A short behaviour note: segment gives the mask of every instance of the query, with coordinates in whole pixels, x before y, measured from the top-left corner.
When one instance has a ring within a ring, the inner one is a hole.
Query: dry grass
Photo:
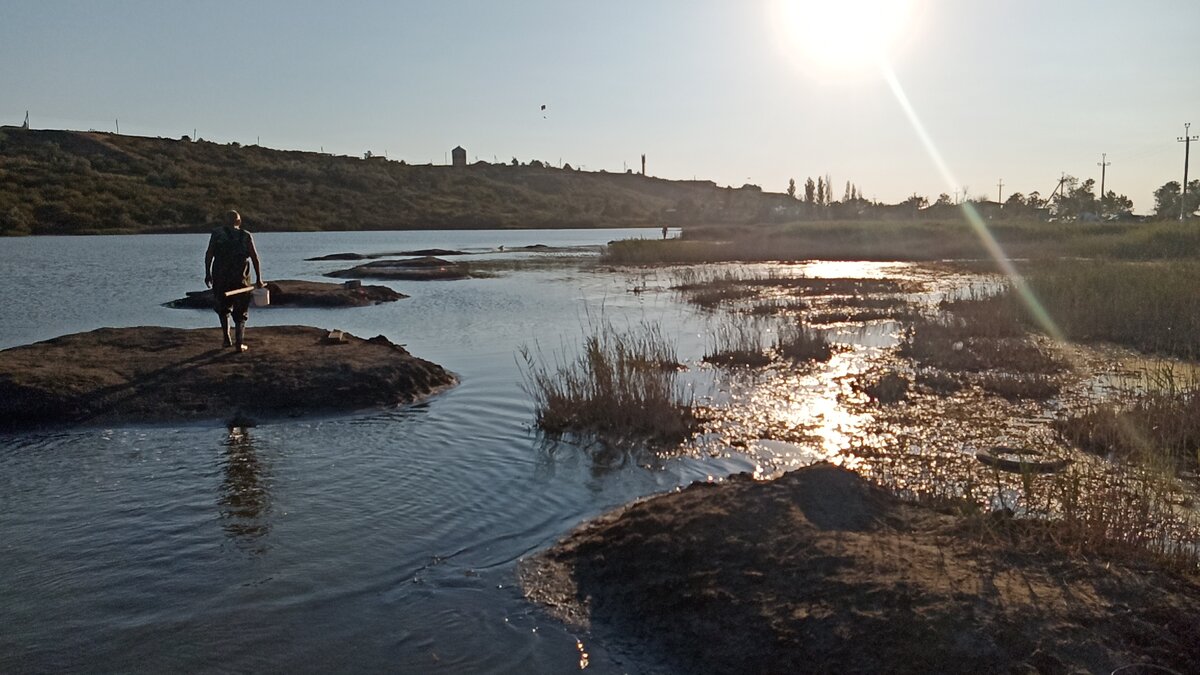
[[[861,391],[867,395],[871,400],[884,404],[892,404],[906,400],[911,383],[908,378],[895,371],[889,371],[860,387]]]
[[[673,343],[666,339],[657,325],[645,324],[625,332],[619,332],[607,323],[592,329],[585,337],[581,353],[571,361],[558,361],[552,366],[542,362],[540,353],[522,347],[521,354],[526,366],[524,387],[534,400],[536,423],[539,428],[551,435],[570,433],[592,436],[609,443],[647,442],[658,445],[675,444],[689,437],[696,425],[692,404],[678,380],[678,361]]]
[[[1047,400],[1059,395],[1060,387],[1054,378],[1040,373],[1019,373],[987,372],[980,375],[977,382],[984,390],[998,395],[1010,401],[1029,400]]]
[[[1163,366],[1144,374],[1143,382],[1127,386],[1118,393],[1114,402],[1100,402],[1079,413],[1055,421],[1053,427],[1063,440],[1085,451],[1102,456],[1113,456],[1145,463],[1165,462],[1171,468],[1194,470],[1200,466],[1200,383],[1191,378],[1181,381],[1170,366]]]

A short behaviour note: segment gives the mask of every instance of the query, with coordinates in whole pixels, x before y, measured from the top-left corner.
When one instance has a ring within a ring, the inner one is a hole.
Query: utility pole
[[[1002,195],[1003,181],[1001,178],[998,184],[998,197],[997,204],[1003,204]]]
[[[118,135],[120,134],[119,127],[119,119],[118,117],[115,121],[116,134]]]
[[[1200,136],[1189,136],[1190,122],[1185,124],[1185,135],[1176,140],[1185,143],[1185,158],[1183,183],[1181,189],[1180,221],[1185,220],[1188,183],[1188,170],[1190,150],[1190,142],[1194,140],[1200,140]]]
[[[1098,164],[1102,169],[1102,175],[1100,197],[1102,202],[1106,193],[1105,190],[1106,167],[1112,164],[1106,160],[1106,153],[1102,153],[1102,162]]]

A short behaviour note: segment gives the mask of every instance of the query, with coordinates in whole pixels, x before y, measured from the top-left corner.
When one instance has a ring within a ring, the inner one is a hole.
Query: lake
[[[460,386],[412,408],[363,415],[276,422],[232,432],[218,423],[97,428],[0,436],[0,671],[244,671],[561,672],[579,669],[585,652],[589,673],[654,671],[649,656],[561,624],[524,600],[514,578],[517,560],[552,543],[580,523],[630,501],[700,480],[761,468],[753,453],[701,452],[665,459],[546,443],[536,432],[517,354],[522,345],[541,349],[547,356],[571,353],[587,326],[603,319],[620,326],[659,320],[679,342],[680,355],[694,364],[704,347],[706,318],[668,292],[628,292],[645,279],[596,268],[596,246],[616,238],[660,236],[658,230],[258,233],[266,279],[323,279],[323,273],[353,264],[303,259],[336,252],[370,253],[436,247],[468,251],[472,261],[530,261],[537,264],[498,269],[492,278],[428,282],[381,282],[413,297],[374,307],[335,310],[253,309],[249,325],[300,324],[342,329],[362,337],[382,335],[461,376]],[[161,304],[202,287],[205,234],[5,239],[0,244],[0,349],[109,325],[215,326],[212,312],[168,309]],[[560,254],[512,251],[532,244],[582,248]],[[712,378],[698,368],[697,383]]]

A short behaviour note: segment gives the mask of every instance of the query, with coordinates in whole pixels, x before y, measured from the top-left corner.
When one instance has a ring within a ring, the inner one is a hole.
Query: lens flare
[[[788,53],[803,72],[816,77],[838,77],[857,72],[868,72],[898,44],[906,34],[911,23],[912,0],[776,0],[772,18]]]

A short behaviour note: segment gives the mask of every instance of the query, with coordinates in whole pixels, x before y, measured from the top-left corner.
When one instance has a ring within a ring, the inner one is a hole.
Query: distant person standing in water
[[[219,317],[223,336],[223,347],[234,347],[237,352],[245,352],[244,335],[251,295],[248,291],[229,296],[225,293],[250,286],[249,266],[252,262],[259,289],[263,287],[260,261],[251,234],[242,229],[241,215],[232,209],[225,214],[223,225],[212,232],[205,256],[205,284],[213,290],[214,308]],[[234,335],[231,340],[229,321],[231,314],[235,325]]]
[[[663,225],[662,230],[662,237],[664,240],[667,239],[668,235],[668,226]]]

